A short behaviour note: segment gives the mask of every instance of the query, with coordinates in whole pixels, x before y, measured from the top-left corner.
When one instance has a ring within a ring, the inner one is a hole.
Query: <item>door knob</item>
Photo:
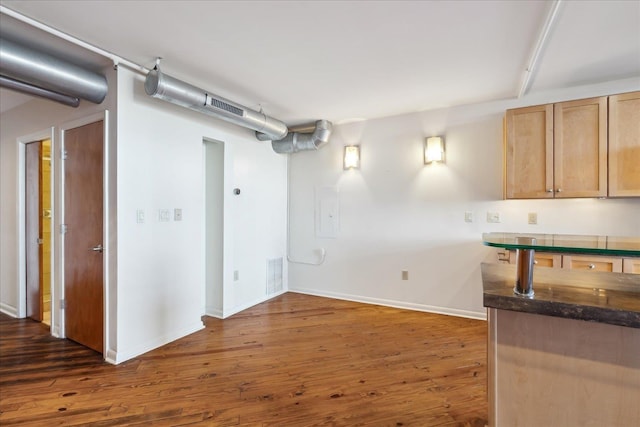
[[[99,252],[102,253],[104,248],[103,248],[102,244],[99,244],[90,249],[95,252]]]

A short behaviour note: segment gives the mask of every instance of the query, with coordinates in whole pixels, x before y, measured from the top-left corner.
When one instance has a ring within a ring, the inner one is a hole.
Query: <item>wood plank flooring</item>
[[[205,329],[117,366],[106,364],[100,355],[73,342],[50,337],[46,326],[27,319],[14,319],[0,314],[0,425],[59,426],[91,425],[96,426],[134,425],[185,426],[458,426],[483,427],[487,422],[486,379],[486,322],[410,311],[291,293],[290,292],[224,320],[205,317]]]

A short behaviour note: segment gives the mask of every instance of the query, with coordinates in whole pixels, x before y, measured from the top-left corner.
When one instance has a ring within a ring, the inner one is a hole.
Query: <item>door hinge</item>
[[[60,308],[62,309],[66,309],[66,301],[65,299],[61,299],[60,302]]]
[[[60,227],[60,234],[66,234],[68,229],[67,225],[65,224],[61,224]]]
[[[66,160],[68,156],[68,152],[65,150],[61,150],[61,158],[62,160]]]

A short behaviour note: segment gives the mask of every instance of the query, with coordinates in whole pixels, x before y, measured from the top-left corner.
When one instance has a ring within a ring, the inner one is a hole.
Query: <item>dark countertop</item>
[[[483,299],[485,307],[524,312],[550,316],[597,322],[636,328],[640,328],[640,275],[634,274],[569,270],[539,267],[534,269],[533,287],[535,294],[533,298],[524,298],[513,294],[516,272],[516,265],[483,263],[481,267],[483,283]]]

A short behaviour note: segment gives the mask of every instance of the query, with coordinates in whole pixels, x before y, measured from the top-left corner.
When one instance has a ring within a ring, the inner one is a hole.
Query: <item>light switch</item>
[[[466,211],[464,215],[464,221],[467,223],[472,223],[473,221],[473,212],[469,211]]]
[[[138,209],[136,212],[137,223],[144,223],[145,221],[145,213],[143,209]]]
[[[175,208],[174,211],[174,221],[182,221],[182,209],[180,208]]]

